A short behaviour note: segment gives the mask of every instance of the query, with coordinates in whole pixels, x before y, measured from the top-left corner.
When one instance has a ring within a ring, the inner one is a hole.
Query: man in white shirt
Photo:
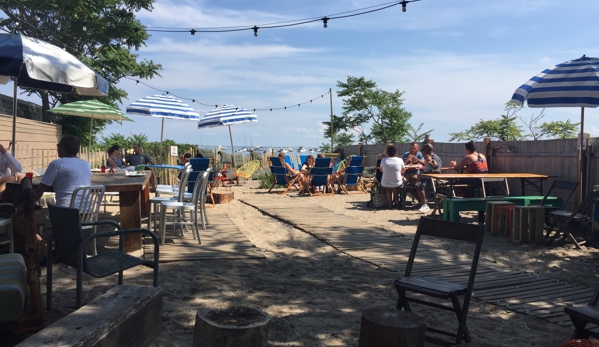
[[[73,190],[80,186],[87,186],[91,185],[91,167],[89,163],[77,157],[80,145],[80,141],[77,137],[70,135],[64,135],[57,145],[58,154],[60,158],[51,162],[45,172],[38,186],[35,190],[36,197],[39,199],[50,185],[52,186],[56,196],[56,205],[62,207],[69,207]]]
[[[15,180],[15,174],[22,171],[22,167],[20,163],[0,144],[0,193],[5,190],[5,182],[11,182]],[[9,174],[9,168],[11,172]]]

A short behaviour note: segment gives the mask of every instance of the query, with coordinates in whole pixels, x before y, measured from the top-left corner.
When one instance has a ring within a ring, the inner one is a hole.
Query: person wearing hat
[[[432,160],[424,162],[424,167],[421,171],[421,173],[441,173],[442,162],[439,156],[433,153],[433,145],[430,143],[425,143],[422,148],[422,154],[426,159],[429,155]],[[430,177],[420,177],[420,175],[418,180],[415,184],[416,188],[415,191],[416,197],[420,204],[419,212],[427,213],[430,209],[426,202],[426,193],[427,187],[434,183]]]

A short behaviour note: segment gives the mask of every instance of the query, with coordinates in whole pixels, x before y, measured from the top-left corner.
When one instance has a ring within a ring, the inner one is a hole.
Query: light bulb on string
[[[82,29],[84,32],[87,31],[87,26],[86,28],[87,23],[85,22],[84,21],[82,28]]]
[[[254,36],[257,37],[258,35],[258,31],[259,27],[255,26],[252,28],[254,32]]]
[[[324,28],[325,28],[329,27],[327,25],[327,23],[329,19],[329,18],[325,16],[325,17],[322,18]]]
[[[136,80],[136,86],[138,86],[140,82],[139,80]]]
[[[190,32],[192,36],[195,35],[196,31],[195,29],[191,29]]]
[[[194,99],[192,99],[192,104],[195,104],[196,100]]]

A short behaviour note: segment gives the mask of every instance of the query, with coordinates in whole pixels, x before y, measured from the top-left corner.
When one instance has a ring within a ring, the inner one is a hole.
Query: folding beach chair
[[[290,165],[293,169],[298,170],[298,165],[295,164],[292,158],[292,156],[286,155],[285,158],[285,162]]]
[[[427,326],[427,331],[456,338],[454,342],[447,341],[438,337],[427,335],[426,340],[432,343],[444,345],[459,344],[463,341],[470,343],[471,339],[466,323],[468,311],[484,234],[484,227],[477,225],[446,221],[421,217],[413,242],[403,278],[395,280],[395,287],[399,296],[396,308],[400,310],[412,311],[410,302],[420,304],[455,313],[458,321],[458,328],[456,333]],[[466,242],[474,245],[474,251],[468,255],[472,258],[470,265],[457,257],[442,257],[438,259],[432,259],[431,249],[417,252],[421,236],[428,236]],[[439,299],[451,300],[451,305],[439,303]],[[424,271],[430,272],[430,276],[420,274]],[[459,296],[463,296],[463,303],[460,303]],[[423,258],[416,260],[417,255]],[[418,296],[407,296],[413,293]],[[432,300],[426,296],[437,298]],[[434,261],[434,268],[430,265]]]
[[[555,180],[552,184],[547,192],[541,201],[538,205],[544,206],[545,210],[545,215],[546,223],[549,227],[550,223],[550,212],[560,210],[564,210],[567,204],[570,199],[574,194],[579,184],[578,182],[565,181],[561,180]],[[563,201],[563,203],[561,207],[547,205],[546,202],[547,198],[555,194],[555,190],[559,190],[563,191],[562,196],[567,196]]]
[[[591,227],[590,218],[590,210],[595,204],[599,204],[599,189],[591,192],[578,206],[574,211],[559,210],[550,212],[550,218],[552,219],[552,223],[549,227],[545,235],[548,239],[547,244],[551,244],[555,239],[559,238],[561,243],[565,243],[568,237],[572,239],[577,248],[586,243],[586,239]],[[580,235],[585,241],[578,241],[573,235]]]
[[[330,182],[330,177],[332,173],[332,167],[314,167],[310,170],[309,181],[309,192],[310,196],[325,195],[334,195],[333,187]]]
[[[327,168],[331,167],[332,159],[333,158],[321,158],[317,157],[316,159],[315,157],[315,162],[314,167],[319,168]]]
[[[292,186],[298,190],[297,181],[300,176],[294,175],[290,175],[287,171],[279,157],[269,157],[270,167],[271,172],[274,181],[272,187],[268,190],[269,194],[273,188],[277,185],[285,186],[285,190],[282,194],[286,194]]]
[[[350,194],[347,188],[349,186],[356,186],[364,193],[366,193],[366,190],[363,184],[362,175],[364,168],[363,164],[364,156],[352,156],[345,168],[344,174],[338,178],[338,183],[341,188],[347,193],[345,194]]]
[[[599,338],[599,333],[586,328],[588,323],[594,324],[595,326],[599,325],[599,307],[597,306],[599,302],[599,285],[595,290],[589,302],[586,306],[568,306],[564,307],[564,312],[568,314],[574,326],[575,330],[572,336],[572,339],[589,339],[589,337]]]

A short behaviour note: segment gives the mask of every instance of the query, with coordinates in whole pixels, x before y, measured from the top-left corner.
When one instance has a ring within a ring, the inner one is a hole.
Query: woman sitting
[[[482,154],[477,152],[473,141],[469,141],[465,146],[466,156],[458,163],[453,168],[458,171],[462,171],[467,174],[482,173],[488,173],[488,169],[486,157]],[[481,187],[481,180],[476,178],[463,178],[455,181],[455,185],[466,185],[474,187]],[[456,195],[466,197],[470,197],[469,190],[464,188],[456,188]]]
[[[126,166],[124,162],[122,158],[120,156],[120,146],[115,144],[108,149],[108,154],[109,156],[107,160],[107,166],[118,169],[127,167]]]
[[[399,207],[399,191],[403,184],[403,178],[402,176],[405,172],[405,165],[403,160],[397,157],[397,148],[393,145],[389,145],[386,149],[387,156],[381,160],[380,168],[382,172],[381,185],[385,190],[388,208],[392,208],[394,206]]]

